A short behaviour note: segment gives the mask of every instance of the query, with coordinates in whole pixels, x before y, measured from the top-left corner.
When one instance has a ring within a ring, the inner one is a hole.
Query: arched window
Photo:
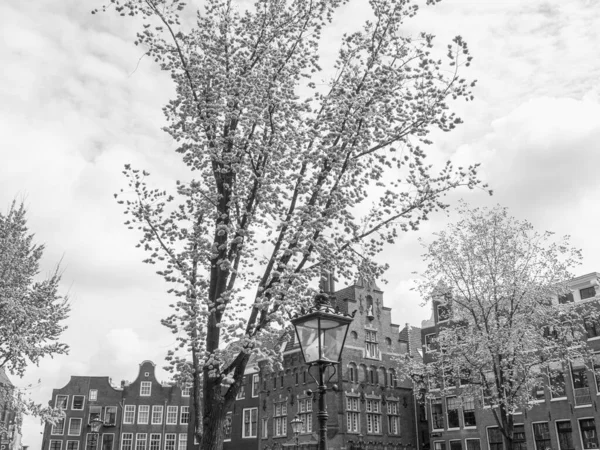
[[[361,364],[359,368],[358,379],[359,382],[362,382],[367,380],[367,369],[365,365]]]
[[[351,331],[351,336],[355,341],[358,337],[358,335],[356,331]]]
[[[375,384],[377,380],[376,379],[376,369],[372,366],[368,368],[368,377],[367,379],[368,383],[373,384]]]
[[[393,369],[390,369],[388,373],[388,385],[391,387],[397,387],[397,380],[395,372]]]
[[[387,345],[390,346],[392,345],[392,341],[391,338],[387,337],[385,339]]]
[[[384,386],[388,385],[387,384],[387,376],[385,368],[381,367],[378,370],[378,383]]]
[[[348,377],[349,381],[354,383],[358,382],[358,377],[357,368],[355,364],[353,363],[349,363],[348,366]]]
[[[295,385],[298,385],[299,383],[299,375],[297,369],[294,369]]]

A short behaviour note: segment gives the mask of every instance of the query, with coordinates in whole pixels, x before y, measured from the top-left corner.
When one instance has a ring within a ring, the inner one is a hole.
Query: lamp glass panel
[[[348,329],[349,323],[343,323],[335,322],[336,326],[321,330],[322,352],[322,359],[327,361],[338,362],[340,357],[347,329]],[[324,322],[334,322],[332,321],[321,321]]]
[[[306,363],[314,362],[319,360],[319,350],[318,327],[318,318],[313,318],[301,323],[295,323],[296,332],[301,346]]]

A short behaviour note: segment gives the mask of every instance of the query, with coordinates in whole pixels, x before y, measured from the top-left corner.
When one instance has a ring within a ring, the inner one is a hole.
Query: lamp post
[[[292,420],[290,424],[295,437],[296,450],[298,450],[299,446],[298,440],[298,436],[301,430],[303,425],[303,421],[296,415],[294,419]]]
[[[321,293],[315,296],[314,305],[307,312],[301,311],[301,315],[296,317],[291,320],[296,332],[297,337],[305,362],[309,367],[308,372],[317,383],[319,392],[319,410],[317,414],[319,422],[319,439],[318,450],[327,450],[327,440],[326,436],[328,415],[326,409],[326,401],[327,382],[335,375],[335,371],[326,382],[324,375],[325,368],[329,366],[335,367],[340,361],[348,329],[354,315],[350,315],[340,312],[338,308],[333,308],[327,295]],[[313,376],[309,370],[316,365],[318,369],[318,379]]]
[[[98,417],[96,417],[89,422],[91,434],[93,445],[90,446],[93,448],[97,448],[98,446],[99,430],[103,423],[102,419]]]

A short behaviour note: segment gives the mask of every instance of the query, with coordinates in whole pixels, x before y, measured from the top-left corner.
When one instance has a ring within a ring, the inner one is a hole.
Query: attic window
[[[145,377],[149,377],[149,372],[145,372]]]

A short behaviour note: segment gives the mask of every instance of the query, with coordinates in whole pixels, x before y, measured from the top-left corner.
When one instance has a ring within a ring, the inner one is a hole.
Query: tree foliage
[[[269,352],[261,343],[286,325],[286,315],[311,298],[309,283],[323,268],[349,278],[359,266],[378,276],[386,267],[371,262],[384,245],[394,243],[399,233],[415,228],[433,212],[445,208],[444,194],[460,186],[483,188],[477,176],[477,165],[455,168],[450,161],[438,170],[426,163],[428,134],[434,128],[449,132],[461,121],[450,108],[447,100],[471,98],[472,83],[458,74],[471,60],[466,42],[457,36],[438,59],[433,51],[434,35],[423,33],[411,38],[403,33],[402,25],[419,10],[407,0],[370,0],[373,17],[361,29],[343,36],[332,77],[319,85],[321,36],[338,8],[346,2],[338,0],[259,0],[245,10],[226,0],[207,0],[192,29],[186,30],[179,23],[184,4],[176,0],[114,0],[110,2],[121,15],[140,16],[145,23],[136,40],[174,80],[177,95],[164,107],[168,132],[178,144],[177,150],[195,178],[190,182],[178,182],[174,195],[147,186],[147,172],[125,166],[131,191],[118,196],[129,218],[127,224],[143,234],[139,244],[148,254],[147,263],[160,265],[159,274],[172,285],[174,313],[162,322],[177,335],[183,353],[170,353],[171,363],[194,378],[195,420],[200,420],[200,383],[203,390],[203,448],[218,448],[223,437],[220,424],[239,390],[250,354]]]
[[[430,397],[458,394],[465,400],[475,399],[489,406],[510,449],[512,448],[514,412],[529,409],[547,388],[555,396],[564,396],[564,373],[572,362],[591,366],[591,355],[586,343],[584,320],[597,320],[598,314],[595,305],[582,307],[572,303],[561,304],[558,299],[569,292],[569,280],[573,278],[570,270],[580,263],[580,251],[570,246],[568,236],[558,240],[551,232],[540,233],[535,231],[530,223],[510,217],[506,208],[472,209],[463,204],[460,208],[461,219],[437,235],[435,240],[425,247],[424,259],[428,264],[419,287],[422,296],[431,300],[438,313],[438,320],[449,320],[440,324],[437,336],[430,345],[433,352],[425,356],[425,363],[414,360],[403,368],[424,388],[428,388]]]
[[[45,279],[39,279],[39,267],[45,246],[35,244],[27,226],[25,205],[13,202],[6,214],[0,213],[0,369],[14,375],[22,376],[29,364],[38,364],[43,357],[67,353],[68,349],[66,344],[59,342],[59,337],[66,327],[61,322],[67,318],[69,311],[68,300],[59,294],[60,273],[58,268]],[[29,400],[25,394],[8,382],[0,383],[0,404],[5,405],[19,417],[23,413],[35,414],[44,418],[53,417],[51,410],[43,408]]]

